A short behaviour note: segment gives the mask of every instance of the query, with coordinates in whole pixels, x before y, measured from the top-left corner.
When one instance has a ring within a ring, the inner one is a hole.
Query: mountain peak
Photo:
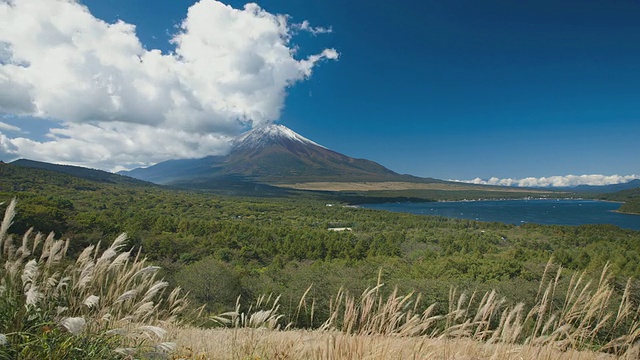
[[[398,174],[372,161],[352,158],[324,147],[300,135],[283,125],[272,124],[265,126],[257,127],[241,135],[234,140],[229,153],[224,156],[198,159],[169,161],[144,169],[137,169],[126,174],[142,179],[151,180],[160,183],[191,187],[206,186],[210,182],[215,183],[221,179],[240,178],[245,180],[269,184],[281,184],[305,182],[338,181],[386,181],[399,180],[406,181],[406,177]]]
[[[233,148],[262,148],[274,142],[290,141],[310,145],[321,146],[319,147],[326,148],[304,137],[283,125],[277,124],[270,124],[266,126],[257,127],[244,133],[234,140]]]

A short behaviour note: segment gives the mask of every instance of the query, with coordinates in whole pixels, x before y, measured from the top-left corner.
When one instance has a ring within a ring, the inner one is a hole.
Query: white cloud
[[[331,27],[326,28],[324,27],[315,27],[311,26],[309,22],[305,20],[301,23],[292,25],[293,28],[296,29],[309,32],[314,35],[329,33],[333,31]]]
[[[172,41],[176,51],[167,54],[155,49],[146,50],[136,35],[136,26],[121,21],[110,24],[94,17],[84,5],[72,0],[0,0],[0,113],[35,116],[59,121],[63,129],[50,129],[49,141],[39,142],[24,138],[5,138],[21,156],[47,161],[62,161],[108,169],[118,165],[130,166],[143,165],[172,158],[206,156],[224,151],[227,139],[246,127],[273,122],[280,116],[288,87],[311,76],[313,68],[320,62],[339,58],[335,49],[327,49],[303,59],[295,59],[295,47],[290,44],[292,32],[299,30],[321,33],[323,28],[313,28],[305,20],[304,27],[288,23],[288,16],[268,13],[255,4],[248,4],[242,9],[236,9],[213,0],[202,0],[192,5]]]
[[[11,160],[15,159],[17,154],[17,150],[16,146],[12,144],[11,140],[7,137],[0,131],[0,160]]]
[[[539,177],[541,178],[529,177],[520,179],[508,178],[501,179],[494,177],[487,179],[476,178],[472,180],[449,180],[452,181],[485,185],[511,186],[520,187],[571,187],[581,185],[587,185],[598,186],[625,183],[635,179],[640,179],[640,175],[606,175],[594,174],[588,175],[573,175],[559,176]]]
[[[120,122],[104,122],[99,124],[69,123],[63,128],[51,129],[47,135],[52,141],[40,142],[25,138],[15,138],[10,141],[19,151],[21,157],[51,162],[74,164],[91,167],[100,164],[103,168],[115,170],[137,166],[147,166],[171,158],[192,158],[207,155],[218,155],[223,153],[227,148],[230,138],[212,133],[197,134],[186,131]]]
[[[0,131],[17,132],[21,132],[21,129],[18,127],[2,122],[0,122]]]

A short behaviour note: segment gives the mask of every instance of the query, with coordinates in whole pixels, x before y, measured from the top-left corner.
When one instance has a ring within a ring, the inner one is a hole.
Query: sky
[[[0,159],[8,161],[21,157],[37,160],[80,165],[112,171],[150,165],[167,159],[199,157],[226,152],[230,139],[252,127],[278,122],[314,141],[346,155],[373,160],[397,172],[426,177],[512,185],[556,185],[616,183],[640,177],[639,141],[640,125],[640,2],[633,0],[526,0],[368,1],[306,0],[267,0],[248,4],[242,1],[58,0],[0,0]]]

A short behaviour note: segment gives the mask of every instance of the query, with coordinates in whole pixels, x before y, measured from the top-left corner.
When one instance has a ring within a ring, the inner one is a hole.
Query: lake
[[[640,216],[614,212],[620,207],[620,203],[586,200],[556,200],[545,199],[541,200],[495,200],[448,202],[407,203],[362,204],[362,208],[426,215],[430,215],[491,222],[499,222],[515,224],[532,223],[553,225],[610,224],[629,229],[640,230]]]

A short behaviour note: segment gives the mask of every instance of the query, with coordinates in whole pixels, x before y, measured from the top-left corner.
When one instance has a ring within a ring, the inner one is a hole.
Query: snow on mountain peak
[[[286,140],[299,142],[305,144],[319,146],[324,148],[324,146],[318,144],[302,136],[283,125],[277,124],[271,124],[269,125],[255,128],[239,136],[234,142],[234,146],[239,147],[247,147],[258,148],[268,144],[272,141],[277,140]]]

